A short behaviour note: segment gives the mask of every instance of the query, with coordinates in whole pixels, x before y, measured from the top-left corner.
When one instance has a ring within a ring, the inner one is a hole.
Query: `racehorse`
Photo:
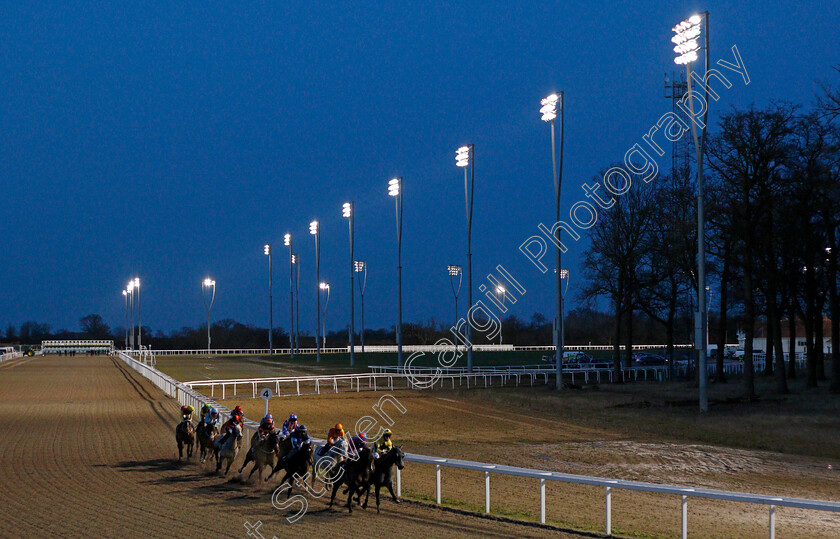
[[[327,449],[327,444],[318,447],[314,454],[313,472],[311,482],[313,486],[319,471],[322,472],[324,477],[330,480],[326,483],[332,484],[332,480],[341,468],[340,465],[347,459],[349,448],[349,442],[343,437],[339,437],[335,439],[334,444]],[[329,466],[331,460],[334,464]],[[323,460],[324,464],[319,465]]]
[[[297,453],[293,456],[287,459],[284,463],[281,459],[276,465],[265,481],[268,481],[282,466],[286,472],[281,480],[280,485],[288,480],[290,487],[288,494],[287,499],[291,497],[291,493],[294,483],[296,477],[304,478],[309,471],[309,468],[312,463],[312,458],[313,450],[311,442],[306,442],[301,445]]]
[[[218,473],[221,469],[223,460],[227,460],[227,466],[223,475],[227,474],[233,462],[237,455],[240,448],[242,436],[242,427],[238,424],[234,425],[235,431],[227,439],[224,444],[217,448],[217,466],[216,470]]]
[[[392,478],[394,465],[401,471],[404,467],[404,459],[405,455],[401,449],[402,445],[392,448],[392,449],[374,461],[374,471],[367,486],[365,500],[362,506],[363,508],[367,507],[370,485],[374,485],[377,510],[378,514],[380,511],[380,489],[384,486],[388,489],[395,503],[401,503],[395,494],[393,488]]]
[[[352,498],[358,492],[357,504],[362,494],[366,487],[369,491],[369,483],[371,472],[371,468],[374,458],[372,451],[366,447],[358,452],[358,456],[354,459],[349,459],[343,464],[344,473],[342,481],[336,481],[333,485],[333,489],[329,507],[332,507],[337,491],[343,483],[347,488],[344,492],[348,493],[348,500],[346,506],[351,514],[352,512]]]
[[[208,451],[213,458],[215,458],[218,462],[219,450],[215,448],[214,443],[218,435],[218,428],[214,426],[212,430],[208,431],[206,425],[202,421],[196,429],[196,433],[200,450],[200,462],[204,464]]]
[[[252,449],[254,464],[248,476],[249,480],[256,469],[259,473],[259,484],[263,483],[263,467],[268,466],[270,470],[275,466],[275,462],[278,457],[279,449],[279,435],[273,431],[264,438],[258,440],[256,432],[252,441]],[[246,465],[244,464],[240,470],[240,474]]]
[[[187,447],[187,459],[191,458],[195,441],[195,431],[192,423],[189,419],[185,419],[176,426],[175,432],[176,442],[178,446],[179,454],[179,461],[181,461],[183,457],[183,449],[185,444]]]

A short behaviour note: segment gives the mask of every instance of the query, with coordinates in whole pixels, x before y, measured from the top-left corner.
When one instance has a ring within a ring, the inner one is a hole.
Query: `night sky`
[[[113,327],[124,323],[122,290],[130,276],[142,278],[143,325],[165,330],[203,323],[200,283],[208,275],[219,283],[213,319],[230,318],[263,326],[268,324],[267,263],[262,244],[274,243],[274,325],[288,327],[288,253],[281,241],[289,231],[302,258],[301,328],[315,331],[314,243],[307,226],[313,218],[322,221],[322,279],[332,284],[327,323],[332,330],[349,323],[348,223],[341,216],[341,204],[352,199],[356,206],[356,258],[368,260],[367,327],[391,326],[396,320],[396,237],[393,199],[387,196],[387,179],[404,176],[403,288],[404,320],[452,320],[453,309],[446,264],[465,264],[466,244],[462,170],[455,167],[454,150],[463,143],[476,144],[477,160],[473,241],[475,288],[500,263],[528,289],[512,311],[519,316],[552,312],[553,276],[540,274],[517,249],[542,223],[554,222],[549,129],[538,117],[539,99],[554,91],[566,91],[566,144],[563,194],[565,210],[584,195],[580,185],[626,152],[671,105],[663,96],[663,73],[676,70],[670,27],[700,9],[711,11],[712,57],[732,60],[730,47],[737,44],[752,81],[748,87],[736,76],[711,113],[779,99],[811,104],[821,79],[840,82],[829,66],[839,64],[840,6],[837,2],[587,2],[582,9],[565,2],[369,3],[365,6],[319,2],[5,2],[2,16],[3,52],[0,56],[0,180],[2,259],[0,266],[0,325],[36,320],[74,331],[81,316],[100,312]],[[585,238],[571,247],[568,265],[572,271],[570,297],[574,296]],[[667,156],[658,161],[664,173],[671,162]]]

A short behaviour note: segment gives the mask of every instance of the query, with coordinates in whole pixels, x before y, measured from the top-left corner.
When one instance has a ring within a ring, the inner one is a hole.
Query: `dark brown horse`
[[[291,493],[293,488],[295,478],[300,477],[304,482],[313,462],[313,448],[311,442],[307,442],[302,444],[296,453],[284,461],[280,459],[266,480],[267,482],[281,467],[285,470],[285,474],[281,480],[280,485],[288,481],[290,486],[287,499],[291,497]]]
[[[175,430],[176,441],[179,453],[179,461],[181,461],[183,457],[183,449],[186,444],[187,450],[187,459],[191,458],[195,441],[195,430],[191,421],[185,418],[181,423],[178,424]]]
[[[383,486],[387,488],[391,495],[394,502],[399,504],[400,501],[395,494],[393,488],[393,474],[394,466],[401,471],[404,467],[404,459],[405,455],[401,449],[402,445],[392,448],[392,449],[374,461],[374,470],[366,489],[366,496],[362,507],[366,509],[371,485],[374,486],[377,510],[378,514],[380,511],[380,490]]]
[[[358,452],[358,458],[347,460],[342,467],[344,471],[342,481],[336,481],[333,485],[333,489],[329,507],[333,507],[332,506],[338,490],[343,483],[348,488],[343,492],[348,493],[347,509],[352,513],[352,497],[358,493],[357,504],[366,487],[369,491],[369,484],[374,457],[372,451],[366,447]]]
[[[196,429],[196,435],[200,451],[200,462],[204,463],[208,453],[217,460],[219,451],[214,447],[214,443],[219,433],[218,428],[214,426],[212,429],[208,429],[206,423],[205,425],[202,421]]]

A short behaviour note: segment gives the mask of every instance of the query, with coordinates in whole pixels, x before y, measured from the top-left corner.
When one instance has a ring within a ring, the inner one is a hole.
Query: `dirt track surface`
[[[179,405],[117,359],[98,357],[61,358],[49,356],[10,361],[0,366],[0,419],[4,439],[0,451],[3,473],[0,491],[0,536],[19,537],[71,536],[100,537],[248,537],[245,522],[264,522],[259,532],[268,538],[295,533],[322,534],[349,532],[354,536],[425,537],[489,536],[504,537],[574,537],[578,535],[464,515],[416,504],[383,502],[381,514],[358,510],[351,516],[344,510],[329,511],[321,500],[310,500],[308,513],[298,523],[288,524],[284,517],[290,514],[271,507],[272,487],[241,484],[208,472],[194,461],[179,465],[174,437]],[[228,477],[236,477],[233,467]]]

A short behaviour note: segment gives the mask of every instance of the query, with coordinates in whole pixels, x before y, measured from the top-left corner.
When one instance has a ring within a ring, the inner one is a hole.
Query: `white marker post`
[[[265,409],[264,416],[268,414],[268,405],[270,398],[274,395],[270,388],[265,388],[260,390],[260,395],[264,400],[265,405]]]

